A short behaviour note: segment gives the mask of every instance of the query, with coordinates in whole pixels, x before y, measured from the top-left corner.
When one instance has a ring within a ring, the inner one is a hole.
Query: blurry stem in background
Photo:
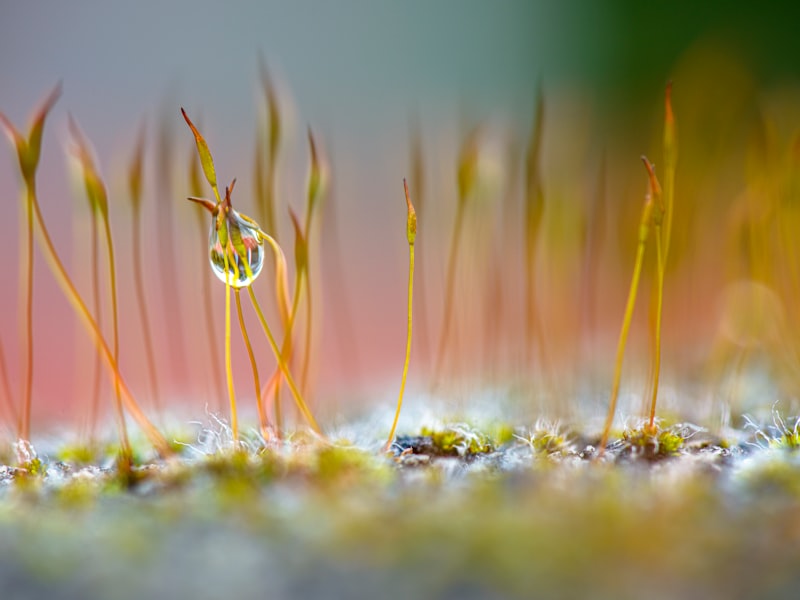
[[[539,311],[536,300],[536,274],[537,248],[544,206],[544,197],[541,178],[540,162],[544,106],[544,100],[540,89],[538,96],[535,114],[531,130],[525,169],[525,208],[524,212],[525,242],[525,343],[526,367],[531,363],[534,341],[536,341],[540,351],[540,360],[544,369],[546,361],[543,335]]]
[[[278,240],[277,224],[275,217],[275,187],[277,159],[279,154],[282,125],[277,92],[262,58],[259,57],[259,66],[263,95],[268,113],[266,137],[267,152],[266,157],[266,173],[263,172],[265,158],[263,154],[265,141],[261,135],[257,136],[255,148],[255,182],[257,205],[259,209],[258,217],[263,224],[265,231]],[[259,127],[259,134],[263,131]]]
[[[457,172],[458,198],[449,254],[448,258],[442,319],[443,319],[434,370],[433,386],[437,387],[440,382],[445,356],[449,341],[454,309],[455,280],[457,269],[457,263],[467,202],[473,191],[477,174],[478,144],[479,128],[474,128],[464,141],[459,158]]]
[[[198,203],[196,210],[200,226],[203,263],[204,267],[201,279],[205,327],[203,327],[207,335],[213,389],[217,396],[215,406],[220,409],[225,393],[218,361],[217,352],[218,344],[215,329],[213,325],[215,323],[211,285],[212,274],[205,268],[208,262],[208,246],[207,219],[204,207]],[[198,161],[192,156],[190,161],[189,174],[190,189],[192,196],[198,197],[202,195],[198,165]]]
[[[661,355],[661,336],[663,305],[663,296],[666,262],[669,250],[673,215],[677,144],[675,129],[675,123],[671,100],[672,84],[668,82],[665,92],[665,119],[663,143],[663,149],[665,165],[665,187],[663,193],[655,174],[653,165],[643,158],[650,182],[650,193],[654,197],[655,207],[654,218],[657,259],[657,276],[654,328],[654,356],[651,401],[649,411],[648,428],[652,434],[655,430],[655,417],[660,377]]]
[[[32,395],[33,371],[33,242],[33,207],[36,200],[36,188],[35,177],[27,181],[27,190],[25,206],[26,210],[26,227],[25,280],[25,337],[26,349],[24,385],[22,397],[23,401],[22,408],[20,413],[17,434],[18,439],[28,441],[30,437],[30,426]]]
[[[98,323],[102,325],[102,304],[100,292],[99,267],[99,235],[96,211],[90,206],[91,240],[91,275],[92,299],[95,317]],[[102,363],[102,354],[97,350],[96,355],[92,394],[90,404],[88,417],[89,441],[92,446],[96,440],[96,429],[99,412]]]
[[[654,355],[652,385],[652,393],[649,412],[648,429],[651,433],[655,433],[655,415],[660,376],[661,356],[661,330],[663,303],[664,273],[665,274],[663,250],[665,243],[662,237],[664,228],[662,225],[665,217],[665,210],[661,188],[655,174],[653,165],[643,156],[643,161],[648,172],[650,189],[649,194],[654,204],[652,216],[653,225],[655,230],[655,241],[657,257],[655,318],[653,322],[654,328]]]
[[[159,390],[153,342],[144,286],[142,263],[141,203],[142,177],[144,150],[144,130],[142,127],[136,146],[134,156],[129,171],[129,190],[132,207],[132,236],[133,270],[135,289],[142,329],[150,388],[153,403],[157,413],[163,414],[163,407]]]
[[[409,195],[408,186],[404,178],[404,191],[407,204],[407,239],[409,247],[409,266],[407,312],[407,335],[404,364],[396,411],[384,451],[388,451],[393,442],[401,410],[409,366],[412,338],[412,315],[414,264],[414,250],[417,227],[417,216]]]
[[[100,214],[103,223],[108,256],[109,279],[111,298],[113,333],[113,355],[115,364],[119,366],[119,341],[118,308],[116,280],[115,257],[112,234],[110,226],[107,190],[101,176],[92,159],[89,145],[74,119],[70,115],[69,120],[69,129],[75,143],[74,153],[80,164],[83,177],[85,193],[92,211]],[[121,459],[126,467],[130,466],[132,455],[121,397],[119,378],[115,378],[114,384],[116,415],[118,423],[122,455]]]
[[[292,298],[292,303],[287,322],[284,327],[284,336],[280,352],[281,359],[288,365],[291,361],[293,345],[293,331],[299,306],[303,283],[307,266],[307,259],[308,253],[307,242],[295,213],[290,208],[290,215],[295,232],[295,283]],[[267,385],[267,396],[272,398],[274,408],[276,432],[279,438],[282,434],[283,422],[282,410],[280,402],[280,391],[281,369],[277,366]]]
[[[313,306],[312,288],[310,274],[310,255],[309,248],[313,215],[319,199],[319,194],[322,182],[322,175],[316,146],[312,130],[308,127],[308,137],[310,153],[310,169],[307,194],[307,202],[304,227],[306,252],[306,265],[304,271],[304,275],[306,283],[306,324],[304,348],[301,376],[301,389],[306,393],[308,389],[308,378],[312,340]]]
[[[424,220],[425,200],[425,167],[422,135],[418,121],[414,118],[412,129],[410,159],[413,196],[415,200],[415,211],[419,218]],[[416,339],[418,344],[419,350],[418,356],[422,364],[430,364],[431,352],[428,331],[429,327],[426,294],[424,259],[418,264],[418,281],[417,285],[418,297],[416,313],[418,326]]]
[[[18,422],[18,417],[15,406],[14,406],[12,393],[10,387],[6,363],[2,343],[0,343],[0,386],[2,386],[3,402],[8,413],[9,418],[9,422]]]
[[[156,203],[159,215],[156,227],[156,250],[158,254],[158,273],[162,297],[160,308],[163,316],[163,326],[168,326],[171,335],[166,336],[167,367],[176,381],[187,381],[185,341],[181,307],[181,291],[177,276],[181,271],[176,262],[176,257],[180,255],[176,244],[180,238],[174,235],[175,225],[173,211],[174,198],[172,180],[174,158],[175,154],[171,136],[170,118],[163,116],[157,134],[155,179],[156,183]]]
[[[620,382],[626,342],[633,314],[646,245],[650,230],[654,203],[652,196],[648,193],[639,224],[638,243],[634,268],[617,349],[613,382],[608,412],[598,450],[598,456],[602,456],[605,451],[615,414]]]
[[[107,345],[99,328],[68,275],[55,249],[44,221],[35,193],[35,174],[39,159],[45,117],[61,93],[58,85],[50,95],[42,108],[37,112],[27,140],[22,137],[4,116],[0,113],[0,124],[4,125],[17,150],[20,162],[20,168],[34,212],[35,222],[38,227],[40,246],[51,270],[66,296],[93,337],[96,344],[102,351],[111,375],[119,384],[126,406],[156,449],[164,456],[171,455],[171,450],[163,437],[142,412],[120,375],[117,363]]]
[[[110,282],[112,301],[113,340],[114,360],[115,364],[119,365],[119,338],[118,315],[118,306],[116,286],[115,260],[111,230],[107,214],[104,214],[104,225],[107,244],[110,275]],[[128,436],[121,396],[120,382],[119,378],[115,378],[114,385],[117,410],[123,455],[123,460],[130,460],[132,457],[132,452]]]
[[[580,297],[581,301],[581,329],[588,334],[588,358],[592,367],[591,372],[594,372],[595,361],[594,342],[595,338],[597,286],[597,274],[600,268],[599,260],[602,250],[605,227],[607,158],[604,150],[599,167],[595,193],[588,197],[586,220],[586,231],[584,241]]]
[[[675,122],[671,99],[672,91],[672,81],[666,85],[665,98],[665,121],[663,147],[665,168],[664,169],[664,221],[663,232],[664,236],[663,251],[663,260],[665,266],[669,254],[673,219],[673,211],[675,191],[675,178],[677,159],[677,138]]]

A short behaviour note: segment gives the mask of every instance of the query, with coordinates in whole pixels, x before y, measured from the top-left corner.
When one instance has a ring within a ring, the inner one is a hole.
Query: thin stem
[[[232,373],[231,352],[230,299],[230,291],[231,287],[228,254],[227,248],[223,253],[225,272],[225,355],[226,374],[230,407],[231,426],[233,441],[238,444],[239,439],[238,430],[238,420],[234,385]]]
[[[393,422],[385,448],[388,449],[393,442],[401,410],[408,371],[410,359],[412,336],[412,312],[414,263],[415,262],[414,249],[414,244],[409,244],[409,267],[407,311],[407,335],[405,357],[400,389],[396,411]]]
[[[295,278],[295,284],[293,294],[293,299],[288,321],[284,333],[284,337],[281,348],[281,358],[288,364],[291,357],[293,346],[292,336],[295,319],[299,306],[303,278],[299,276]],[[282,428],[282,413],[280,401],[280,369],[277,367],[270,380],[274,387],[273,393],[276,428],[280,435]]]
[[[91,209],[91,272],[92,300],[94,307],[94,313],[98,322],[102,324],[102,306],[100,294],[98,249],[99,241],[96,212]],[[93,385],[89,416],[89,438],[91,445],[95,442],[97,418],[99,411],[102,362],[103,358],[99,350],[95,355],[95,365]]]
[[[119,366],[119,342],[118,309],[115,266],[115,257],[112,236],[108,216],[104,214],[103,217],[108,253],[112,307],[113,337],[113,349],[114,363]],[[130,457],[132,453],[129,441],[121,397],[120,382],[120,378],[115,378],[114,385],[116,409],[120,434],[120,439],[123,452],[125,457]]]
[[[26,208],[26,296],[25,330],[26,346],[26,361],[22,409],[19,416],[18,433],[18,439],[29,441],[32,397],[33,369],[33,244],[33,209],[36,191],[35,180],[31,179],[27,181]]]
[[[306,279],[306,324],[302,366],[301,377],[301,386],[303,390],[307,391],[312,335],[312,309],[313,303],[311,283],[307,268],[303,273],[302,277]]]
[[[107,344],[97,323],[93,318],[69,276],[55,249],[45,223],[35,194],[32,197],[36,220],[43,250],[50,267],[65,295],[82,320],[106,360],[106,364],[112,378],[119,384],[125,406],[137,422],[153,445],[162,456],[172,455],[172,451],[164,438],[141,410],[127,385],[122,378],[118,368],[118,364]]]
[[[653,385],[651,402],[650,406],[648,427],[651,432],[654,430],[656,406],[659,384],[661,360],[661,333],[663,298],[664,276],[664,253],[662,245],[662,227],[656,224],[655,231],[655,238],[657,257],[657,278],[655,330],[654,365]]]
[[[6,363],[2,343],[0,343],[0,383],[3,389],[4,403],[10,417],[10,422],[18,422],[18,415],[12,399],[12,393],[10,387]]]
[[[260,400],[261,388],[259,374],[255,358],[246,328],[241,306],[240,293],[240,288],[234,288],[236,306],[239,324],[250,362],[254,380],[255,396],[258,412],[260,426],[262,431],[262,435],[266,435],[269,425]]]
[[[461,201],[458,204],[449,254],[447,270],[443,316],[443,324],[439,342],[434,372],[434,385],[438,384],[443,366],[444,357],[448,344],[453,316],[453,303],[458,254],[464,215],[465,202]]]
[[[252,286],[247,286],[251,300],[259,320],[280,368],[286,380],[292,394],[299,409],[314,432],[322,434],[321,430],[298,389],[294,379],[281,355],[273,335],[269,327],[254,293]]]
[[[141,221],[141,214],[138,206],[134,211],[132,220],[134,281],[141,322],[142,322],[148,373],[150,382],[150,387],[154,405],[160,415],[163,411],[159,389],[151,330],[144,288],[144,282],[142,264]]]
[[[653,206],[652,200],[648,199],[643,212],[639,230],[639,239],[633,274],[628,296],[623,322],[617,349],[614,376],[608,412],[599,446],[599,457],[604,453],[615,414],[627,337],[632,319],[638,288],[649,229],[650,218]]]

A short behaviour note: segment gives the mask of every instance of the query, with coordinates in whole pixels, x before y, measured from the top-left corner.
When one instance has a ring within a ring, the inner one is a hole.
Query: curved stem
[[[276,358],[278,365],[286,380],[292,394],[299,409],[314,432],[322,435],[321,430],[304,400],[282,356],[272,333],[268,325],[251,286],[247,286],[250,298],[271,348]]]
[[[120,387],[123,403],[156,449],[163,456],[171,455],[172,451],[164,438],[142,411],[120,374],[117,362],[107,344],[97,323],[93,318],[69,276],[55,249],[45,223],[35,196],[33,196],[33,205],[41,243],[45,256],[52,271],[67,298],[83,321],[105,359],[106,364],[111,376]]]
[[[598,456],[603,456],[615,415],[625,349],[635,304],[649,229],[650,216],[652,211],[652,202],[648,201],[644,209],[640,226],[639,240],[632,279],[630,287],[621,331],[617,349],[614,376],[609,407],[598,451]]]
[[[284,338],[281,347],[281,356],[288,366],[291,357],[293,348],[293,343],[292,339],[294,323],[299,306],[299,302],[303,278],[299,276],[295,278],[295,284],[291,309],[284,333]],[[271,378],[273,390],[274,408],[276,423],[276,428],[279,433],[282,429],[282,413],[280,401],[280,370],[277,366]]]
[[[240,288],[234,288],[235,298],[238,320],[250,362],[254,380],[255,396],[258,412],[259,421],[263,436],[268,429],[269,425],[260,400],[261,388],[259,374],[255,358],[246,328],[241,306],[240,293]]]

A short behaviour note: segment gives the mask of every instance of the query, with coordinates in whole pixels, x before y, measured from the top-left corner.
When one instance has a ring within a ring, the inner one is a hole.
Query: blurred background
[[[798,270],[797,242],[800,100],[796,6],[788,2],[762,7],[745,2],[440,1],[146,2],[5,2],[0,5],[0,110],[22,130],[43,96],[60,80],[64,91],[45,129],[38,195],[53,240],[85,298],[90,298],[90,211],[67,163],[70,113],[92,143],[108,188],[120,290],[122,372],[145,408],[153,409],[132,272],[131,205],[126,179],[138,132],[146,130],[145,191],[143,202],[145,284],[162,402],[195,414],[227,406],[219,379],[223,347],[209,348],[208,327],[222,340],[224,291],[217,279],[211,282],[214,322],[204,318],[207,226],[184,198],[191,194],[188,171],[196,150],[178,109],[183,105],[209,141],[221,183],[238,177],[234,206],[260,220],[255,197],[254,150],[269,123],[261,67],[269,74],[282,131],[275,167],[276,235],[292,261],[293,237],[286,207],[303,214],[309,165],[306,127],[313,129],[326,168],[325,194],[312,231],[313,343],[309,397],[328,416],[346,407],[393,402],[402,366],[405,332],[407,253],[402,179],[407,176],[419,213],[416,327],[410,377],[412,390],[431,390],[468,401],[471,391],[487,386],[510,387],[534,408],[564,414],[580,395],[592,411],[604,411],[614,352],[635,252],[638,223],[647,183],[639,157],[644,153],[660,168],[665,84],[672,79],[679,145],[674,232],[666,285],[664,351],[665,387],[701,382],[704,397],[732,400],[731,377],[758,364],[787,398],[795,395]],[[37,250],[35,258],[34,429],[84,421],[96,368],[92,346]],[[25,241],[20,179],[10,143],[0,153],[0,194],[6,212],[0,222],[0,335],[14,404],[20,403],[24,368],[21,252]],[[647,320],[654,258],[650,247],[626,364],[625,387],[637,412],[650,365]],[[441,344],[446,275],[458,199],[457,168],[470,155],[476,182],[464,204],[449,339]],[[542,191],[542,224],[531,242],[523,225],[526,161],[538,135],[542,144],[534,160]],[[245,406],[253,401],[249,365],[234,324],[236,386]],[[275,364],[249,307],[244,307],[265,380]],[[271,275],[267,270],[254,286],[278,331]],[[110,336],[110,307],[104,299],[103,326]],[[103,298],[108,297],[104,255],[101,251]],[[525,297],[526,277],[535,281],[535,297]],[[444,344],[446,358],[437,370],[437,349]],[[526,264],[525,243],[536,252]]]

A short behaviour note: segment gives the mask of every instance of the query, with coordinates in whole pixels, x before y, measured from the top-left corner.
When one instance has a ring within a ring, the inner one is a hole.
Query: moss
[[[622,433],[623,450],[646,459],[660,459],[677,455],[683,446],[685,441],[676,428],[663,428],[657,427],[651,431],[646,425],[636,429],[627,429]]]
[[[372,454],[354,447],[346,446],[327,446],[318,450],[315,457],[315,480],[324,485],[346,486],[357,482],[372,481],[380,482],[387,479],[389,472],[384,461],[380,461]]]
[[[423,427],[421,431],[421,435],[430,439],[436,455],[449,456],[465,456],[489,453],[494,451],[495,447],[489,436],[466,425],[451,425],[438,429]]]

